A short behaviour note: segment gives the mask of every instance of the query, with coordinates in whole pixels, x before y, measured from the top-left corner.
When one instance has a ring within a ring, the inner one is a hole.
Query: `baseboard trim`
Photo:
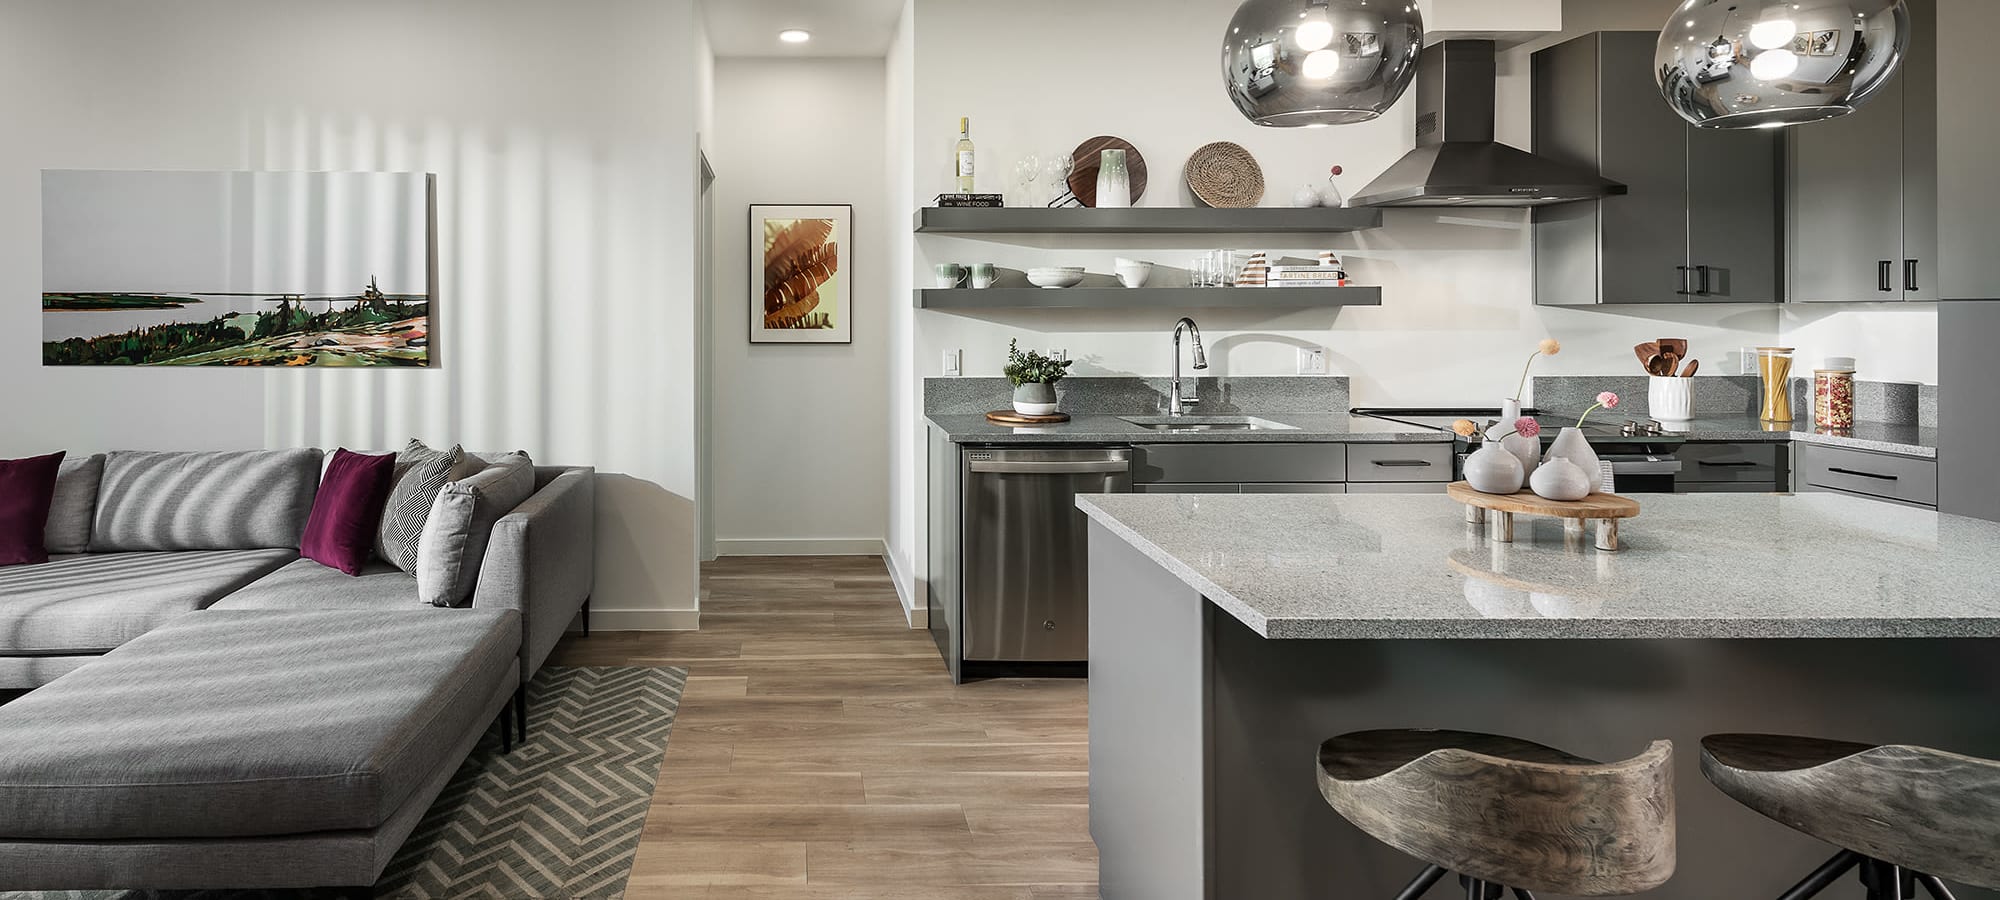
[[[913,579],[902,568],[896,555],[890,552],[885,552],[883,558],[910,628],[915,629],[923,629],[928,627],[928,603],[918,603]]]
[[[719,539],[714,543],[717,556],[887,556],[886,545],[881,539],[804,539],[782,540],[742,539]]]
[[[593,606],[591,613],[591,626],[593,634],[599,632],[634,631],[694,631],[699,629],[700,609],[666,610],[632,609],[620,610]]]

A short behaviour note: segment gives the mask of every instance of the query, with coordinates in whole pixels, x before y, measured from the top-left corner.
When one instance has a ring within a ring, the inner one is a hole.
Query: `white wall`
[[[922,627],[928,620],[919,578],[925,530],[920,495],[914,485],[923,483],[923,432],[917,412],[917,376],[911,351],[915,338],[914,307],[906,301],[913,289],[914,245],[906,212],[917,206],[914,197],[913,107],[914,99],[915,0],[904,0],[897,32],[885,59],[886,129],[887,150],[883,162],[890,195],[882,242],[891,252],[888,288],[891,335],[889,394],[890,419],[888,554],[884,555],[912,626]]]
[[[690,0],[593,0],[585,5],[502,0],[308,2],[304,0],[79,0],[64,3],[0,2],[0,115],[14,139],[0,143],[0,327],[0,378],[12,387],[0,456],[53,449],[397,446],[410,436],[482,449],[526,448],[540,461],[599,467],[597,619],[606,628],[692,625],[696,596],[693,497],[695,477],[691,190],[698,105],[696,22]],[[423,171],[437,173],[440,256],[437,367],[426,371],[283,371],[48,369],[39,365],[39,172],[42,168]]]
[[[800,58],[724,58],[717,61],[715,150],[717,223],[713,311],[716,385],[714,416],[715,527],[718,553],[881,553],[888,519],[889,398],[892,256],[887,240],[888,181],[885,70],[880,59]],[[755,204],[853,204],[853,230],[842,248],[852,287],[851,345],[750,344],[746,336],[752,252],[747,227],[748,206]]]

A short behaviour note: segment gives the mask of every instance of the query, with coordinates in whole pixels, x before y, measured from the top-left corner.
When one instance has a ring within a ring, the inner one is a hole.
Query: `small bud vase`
[[[1488,441],[1467,457],[1463,465],[1465,479],[1470,487],[1482,493],[1505,495],[1518,493],[1525,482],[1525,474],[1518,459],[1510,452],[1500,447],[1497,442]]]
[[[1544,465],[1550,459],[1565,459],[1582,471],[1590,481],[1590,493],[1602,493],[1600,460],[1589,445],[1579,427],[1564,427],[1544,457]]]
[[[1539,439],[1531,438],[1514,433],[1514,424],[1521,416],[1521,407],[1519,399],[1510,399],[1503,402],[1501,422],[1488,432],[1489,440],[1497,441],[1502,448],[1515,455],[1522,465],[1524,477],[1531,477],[1543,457]]]

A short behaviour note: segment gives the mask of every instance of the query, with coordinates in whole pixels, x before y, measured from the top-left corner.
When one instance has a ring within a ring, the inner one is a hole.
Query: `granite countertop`
[[[1672,432],[1696,441],[1793,441],[1935,459],[1937,452],[1937,428],[1858,421],[1853,428],[1837,432],[1820,430],[1809,420],[1796,421],[1788,426],[1767,426],[1753,416],[1698,418],[1682,427],[1670,427]]]
[[[1622,524],[1622,551],[1607,554],[1566,538],[1559,521],[1518,517],[1514,544],[1489,542],[1482,527],[1466,525],[1460,504],[1437,495],[1095,495],[1077,498],[1079,508],[1262,636],[1275,639],[1496,639],[2000,637],[2000,524],[1832,494],[1647,495],[1641,515]]]
[[[1154,431],[1131,423],[1118,416],[1102,414],[1075,414],[1070,422],[1047,426],[1017,427],[992,424],[981,415],[930,415],[926,418],[958,444],[1160,443],[1272,442],[1311,443],[1449,442],[1454,436],[1438,431],[1371,418],[1340,414],[1273,412],[1249,414],[1257,418],[1293,427],[1288,430],[1220,431]]]

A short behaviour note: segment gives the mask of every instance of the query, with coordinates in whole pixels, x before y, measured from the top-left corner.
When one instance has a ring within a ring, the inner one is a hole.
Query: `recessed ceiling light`
[[[781,41],[788,43],[804,43],[810,40],[811,36],[808,31],[801,29],[787,29],[780,32],[778,36]]]

